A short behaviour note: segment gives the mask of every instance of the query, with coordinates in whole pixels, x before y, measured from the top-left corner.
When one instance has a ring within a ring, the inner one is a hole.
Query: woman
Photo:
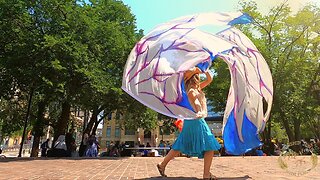
[[[86,151],[86,157],[97,157],[98,155],[98,147],[99,145],[97,141],[96,142],[96,138],[95,135],[90,135],[89,139],[88,140],[88,149]]]
[[[173,145],[171,150],[166,156],[162,162],[157,165],[159,172],[162,176],[166,177],[165,172],[165,168],[169,161],[173,159],[177,155],[181,152],[190,156],[196,156],[200,158],[204,158],[204,166],[203,179],[215,179],[215,177],[210,173],[210,169],[214,152],[214,150],[220,149],[220,146],[203,118],[207,116],[207,108],[205,95],[202,90],[204,88],[212,82],[212,78],[209,72],[205,72],[206,80],[202,82],[200,80],[200,75],[201,71],[197,68],[193,68],[193,69],[186,71],[184,75],[184,79],[186,90],[190,104],[196,113],[197,119],[192,119],[184,120],[183,128],[179,136]]]

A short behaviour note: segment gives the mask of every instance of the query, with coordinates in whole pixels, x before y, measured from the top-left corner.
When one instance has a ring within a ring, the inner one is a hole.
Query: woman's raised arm
[[[200,83],[200,88],[203,89],[204,88],[211,83],[213,79],[212,80],[212,76],[210,72],[209,71],[209,70],[205,72],[206,77],[206,81],[205,79],[204,81]]]

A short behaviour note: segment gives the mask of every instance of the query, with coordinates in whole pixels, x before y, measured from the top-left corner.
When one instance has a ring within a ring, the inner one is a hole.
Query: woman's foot
[[[161,164],[157,164],[157,167],[159,172],[162,177],[167,177],[167,175],[165,173],[165,167],[161,167]]]
[[[217,180],[218,178],[211,173],[210,173],[209,177],[205,177],[205,175],[203,179],[206,180]]]

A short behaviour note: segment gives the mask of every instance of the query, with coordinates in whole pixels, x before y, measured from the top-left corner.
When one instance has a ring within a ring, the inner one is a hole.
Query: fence
[[[5,146],[1,147],[2,149],[2,153],[9,152],[14,152],[19,151],[20,147],[20,145],[14,145],[10,146]],[[30,153],[31,151],[32,145],[30,144],[24,144],[23,147],[23,153],[27,152]]]

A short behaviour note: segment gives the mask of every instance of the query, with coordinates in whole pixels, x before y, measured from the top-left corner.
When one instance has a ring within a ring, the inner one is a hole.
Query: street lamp
[[[160,132],[162,136],[162,142],[163,140],[163,123],[164,123],[162,119],[160,122],[159,120],[159,124]]]
[[[24,127],[23,131],[22,138],[20,145],[18,157],[21,157],[22,149],[23,149],[23,145],[25,137],[26,130],[29,117],[31,105],[33,93],[34,91],[33,86],[30,91],[28,102],[28,104],[27,111],[24,123]]]
[[[160,126],[160,129],[162,137],[162,142],[163,140],[163,134],[164,134],[163,130],[163,126]]]

